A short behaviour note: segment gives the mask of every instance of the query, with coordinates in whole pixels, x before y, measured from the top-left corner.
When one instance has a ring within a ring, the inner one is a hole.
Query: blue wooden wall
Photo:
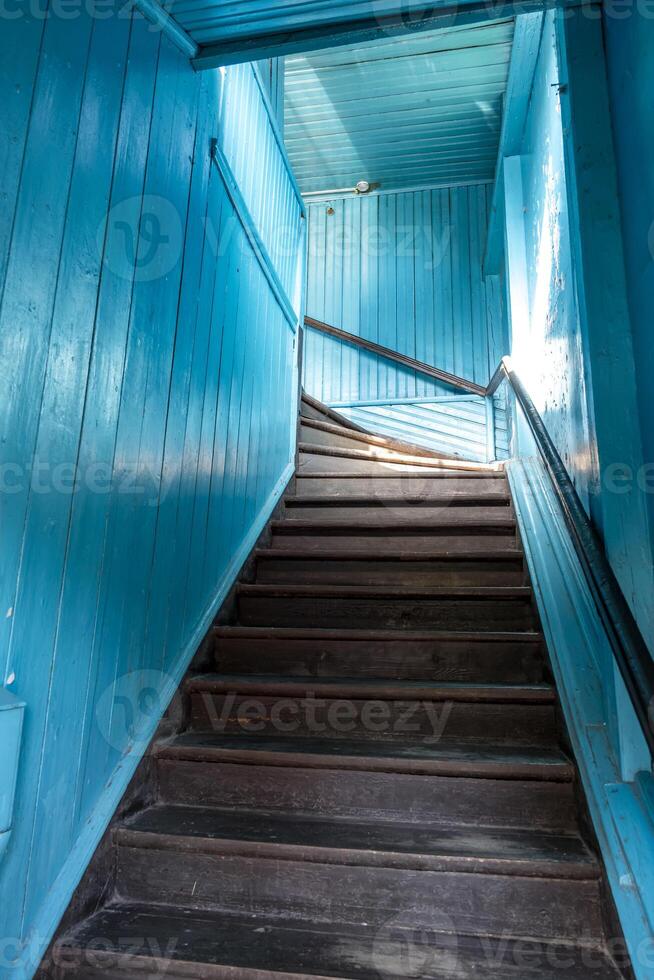
[[[652,311],[654,295],[654,105],[650,94],[654,89],[654,19],[634,6],[626,16],[616,17],[605,13],[604,26],[611,109],[618,173],[629,303],[633,333],[640,417],[646,473],[644,483],[648,488],[647,496],[653,550],[654,546],[654,402],[651,391],[654,374],[654,332],[652,328]]]
[[[622,286],[615,265],[622,260],[616,200],[612,199],[611,135],[605,111],[593,118],[594,107],[577,95],[578,81],[604,71],[601,39],[583,19],[572,41],[574,65],[567,65],[554,12],[546,14],[529,107],[519,154],[505,161],[506,215],[506,254],[512,353],[518,370],[541,413],[602,537],[616,575],[648,641],[654,645],[654,579],[646,503],[648,494],[635,401],[636,370],[628,317],[619,318],[617,296]],[[568,72],[576,72],[573,107]],[[584,135],[567,136],[573,123]]]
[[[490,195],[490,185],[483,184],[403,193],[341,198],[309,205],[309,246],[306,312],[311,316],[478,383],[485,384],[507,347],[501,304],[495,290],[483,280],[482,268]],[[305,338],[304,385],[309,393],[326,402],[403,398],[448,394],[452,392],[402,368],[308,330]]]
[[[508,178],[505,192],[509,209],[514,202],[518,221],[507,229],[510,237],[523,237],[526,261],[526,281],[513,283],[513,290],[524,290],[524,302],[520,307],[527,315],[515,317],[512,323],[512,355],[518,372],[535,402],[587,506],[598,485],[597,460],[592,422],[588,412],[588,393],[585,380],[586,368],[575,286],[571,247],[558,82],[558,68],[552,19],[548,16],[542,38],[519,160],[522,181]],[[511,275],[519,280],[521,269],[511,268]]]
[[[254,73],[249,66],[197,75],[171,42],[139,18],[30,16],[4,21],[0,38],[0,163],[3,219],[0,223],[0,528],[0,668],[2,682],[28,703],[12,843],[0,871],[1,976],[29,977],[122,793],[154,725],[291,471],[294,449],[295,332],[299,297],[298,249],[302,236],[301,208]],[[210,158],[211,139],[217,137],[222,171]]]

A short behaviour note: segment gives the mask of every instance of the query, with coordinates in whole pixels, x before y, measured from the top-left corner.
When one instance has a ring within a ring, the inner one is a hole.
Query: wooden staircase
[[[581,828],[575,767],[562,743],[556,699],[505,475],[500,469],[433,457],[421,449],[365,435],[306,401],[297,474],[282,520],[273,522],[270,547],[257,551],[255,580],[238,584],[236,620],[213,631],[214,671],[190,675],[184,687],[189,711],[182,731],[155,746],[157,796],[154,804],[127,817],[113,831],[115,878],[108,903],[57,940],[55,977],[112,978],[152,976],[263,980],[287,978],[432,978],[436,980],[608,980],[622,975],[606,950],[607,922],[601,866]]]

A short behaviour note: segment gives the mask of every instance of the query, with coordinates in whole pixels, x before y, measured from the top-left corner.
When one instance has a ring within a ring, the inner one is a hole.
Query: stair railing
[[[393,361],[424,375],[464,391],[492,399],[502,384],[508,383],[523,413],[550,478],[576,552],[648,746],[654,758],[654,664],[647,645],[608,560],[601,541],[585,510],[571,477],[535,405],[514,369],[509,356],[502,358],[488,385],[484,387],[433,367],[307,316],[306,326]]]

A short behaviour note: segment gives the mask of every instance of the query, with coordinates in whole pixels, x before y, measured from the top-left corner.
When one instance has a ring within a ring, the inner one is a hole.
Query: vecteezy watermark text
[[[320,697],[310,690],[303,697],[257,698],[232,692],[216,695],[204,690],[196,693],[196,713],[214,732],[239,731],[259,734],[264,732],[282,734],[347,735],[356,731],[373,735],[412,736],[428,743],[438,742],[443,736],[453,709],[453,702],[368,700],[358,701],[353,699]]]

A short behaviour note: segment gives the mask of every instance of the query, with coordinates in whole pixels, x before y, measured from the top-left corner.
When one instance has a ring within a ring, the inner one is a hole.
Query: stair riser
[[[427,477],[416,474],[409,477],[397,478],[383,472],[375,478],[355,477],[346,475],[337,479],[328,477],[308,478],[298,475],[296,482],[296,495],[301,496],[332,497],[336,499],[341,496],[367,498],[376,497],[382,500],[386,497],[411,496],[425,496],[439,501],[452,499],[457,495],[478,495],[503,493],[508,503],[510,499],[507,478],[487,477],[472,477],[464,475]]]
[[[260,596],[242,593],[239,597],[239,620],[245,626],[336,628],[361,628],[468,630],[533,630],[536,626],[536,619],[530,601],[521,599],[508,600],[497,598],[490,600],[444,599],[397,599],[389,596],[382,599],[364,598],[296,596],[292,597]]]
[[[364,641],[308,639],[229,639],[217,637],[215,641],[215,669],[225,673],[248,673],[322,677],[339,676],[404,680],[449,681],[467,681],[481,683],[539,683],[544,674],[544,653],[540,644],[528,643],[436,640],[414,641],[376,640]]]
[[[258,808],[264,810],[301,811],[371,820],[400,820],[407,823],[436,822],[440,824],[469,825],[475,822],[486,826],[539,828],[560,831],[572,830],[577,822],[573,786],[567,783],[411,775],[382,772],[348,771],[332,769],[287,768],[214,762],[193,762],[159,759],[157,764],[162,802],[211,806]]]
[[[517,544],[515,528],[490,528],[482,534],[478,529],[450,531],[445,527],[417,530],[413,532],[404,529],[400,531],[392,528],[367,531],[355,530],[349,533],[342,533],[338,530],[326,528],[323,532],[303,531],[288,526],[283,529],[274,531],[272,537],[272,547],[276,549],[314,552],[363,553],[384,551],[393,555],[407,552],[436,554],[504,551],[515,549]]]
[[[409,701],[365,701],[351,698],[295,697],[267,697],[245,694],[213,694],[208,691],[195,691],[191,697],[191,727],[196,730],[224,734],[250,734],[314,736],[322,738],[425,738],[428,743],[435,743],[442,738],[510,739],[542,744],[553,741],[556,733],[555,707],[542,705],[512,705]]]
[[[441,501],[409,505],[389,499],[388,504],[380,499],[373,503],[365,505],[353,504],[342,505],[329,503],[292,505],[286,504],[285,517],[290,520],[319,521],[348,521],[354,524],[360,521],[395,520],[402,522],[413,521],[417,523],[436,522],[470,516],[481,511],[488,516],[496,515],[502,518],[512,513],[506,502],[499,499],[487,502],[477,497],[461,497],[454,499],[443,496]]]
[[[338,561],[327,561],[319,559],[267,559],[257,561],[257,581],[261,583],[278,584],[313,584],[394,585],[422,587],[493,586],[518,586],[524,584],[525,576],[522,560],[468,561],[437,560],[425,561],[368,561],[364,560]]]
[[[436,918],[446,914],[454,932],[549,938],[599,937],[601,933],[600,896],[598,882],[451,872],[447,873],[331,864],[201,853],[182,849],[161,850],[120,846],[118,850],[117,893],[125,900],[186,906],[197,909],[217,909],[356,924],[365,923],[381,927],[392,917],[404,913],[418,926],[430,927]]]

